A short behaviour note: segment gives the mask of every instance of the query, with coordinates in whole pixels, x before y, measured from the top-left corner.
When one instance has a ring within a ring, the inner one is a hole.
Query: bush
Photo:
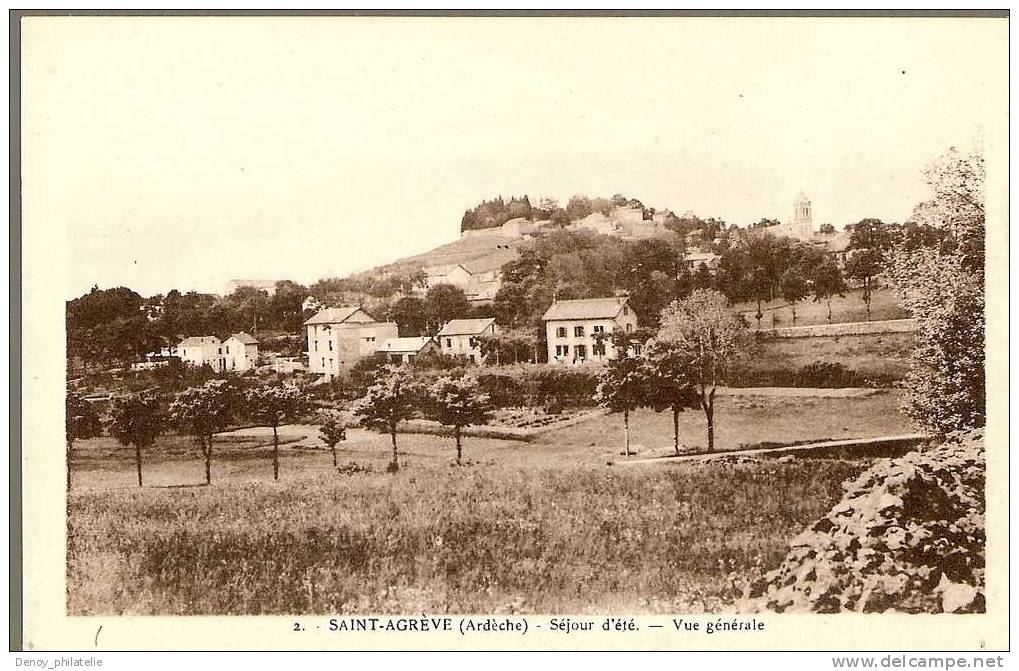
[[[881,461],[847,486],[844,498],[826,515],[792,541],[790,553],[780,567],[747,588],[750,609],[784,612],[881,612],[891,609],[908,612],[981,612],[985,611],[984,582],[985,553],[984,498],[985,463],[983,430],[973,430],[929,452],[912,452],[898,459]]]
[[[527,394],[525,385],[511,375],[483,373],[477,377],[483,393],[489,394],[492,405],[499,407],[521,407],[527,405]]]
[[[841,363],[817,361],[803,366],[797,370],[789,369],[780,369],[744,371],[735,381],[735,386],[744,387],[775,387],[820,388],[873,387],[890,387],[895,380],[892,376],[873,376],[866,378]]]
[[[578,369],[556,367],[540,369],[532,373],[525,374],[524,384],[526,384],[529,396],[529,404],[534,406],[577,407],[593,407],[596,403],[595,399],[599,378],[595,372]]]

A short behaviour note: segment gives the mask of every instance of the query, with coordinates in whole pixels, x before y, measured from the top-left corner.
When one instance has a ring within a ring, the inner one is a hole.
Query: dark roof
[[[622,297],[611,297],[607,298],[583,299],[560,301],[553,303],[543,315],[543,321],[558,320],[597,319],[613,319],[618,316],[627,299]]]

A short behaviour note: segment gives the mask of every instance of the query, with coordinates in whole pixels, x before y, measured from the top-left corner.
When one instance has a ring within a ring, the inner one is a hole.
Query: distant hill
[[[505,238],[493,236],[472,238],[463,238],[417,255],[406,257],[376,269],[391,272],[410,271],[431,266],[458,264],[470,264],[487,263],[501,259],[510,260],[516,255],[517,249],[525,240],[521,238]]]

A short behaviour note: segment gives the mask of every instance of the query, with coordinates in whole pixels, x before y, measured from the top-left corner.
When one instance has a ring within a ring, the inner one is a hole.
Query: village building
[[[456,357],[464,357],[478,364],[484,362],[480,346],[481,337],[496,335],[499,330],[494,318],[481,318],[479,319],[455,319],[448,322],[442,327],[436,336],[443,354]]]
[[[309,295],[302,301],[302,312],[317,312],[325,307],[317,298]]]
[[[215,336],[193,336],[184,339],[176,346],[177,354],[183,363],[197,367],[208,365],[215,371],[221,372],[226,370],[226,360],[224,356],[222,340]]]
[[[379,322],[357,305],[323,309],[304,322],[307,333],[309,371],[331,379],[364,357],[375,353],[381,342],[398,336],[396,322]]]
[[[712,274],[717,271],[721,256],[711,252],[692,252],[685,255],[683,260],[690,272],[696,272],[702,265]]]
[[[543,315],[548,349],[548,362],[556,363],[581,364],[594,361],[599,362],[613,358],[617,353],[609,335],[617,331],[631,333],[638,328],[637,316],[629,306],[626,297],[603,298],[555,301]]]
[[[380,343],[376,351],[385,355],[389,362],[395,364],[404,364],[410,362],[413,358],[424,355],[440,353],[440,348],[433,338],[425,336],[423,337],[396,337],[385,340]]]
[[[241,372],[253,369],[258,365],[259,354],[258,349],[258,340],[243,331],[232,335],[223,341],[223,353],[225,361],[225,366],[224,370]]]
[[[480,258],[460,263],[429,266],[424,268],[425,280],[418,293],[425,293],[428,289],[441,284],[449,284],[460,288],[472,304],[484,304],[493,301],[501,285],[501,267],[518,256],[516,252],[510,249],[486,255]]]
[[[253,279],[231,279],[226,286],[224,296],[228,296],[235,292],[238,288],[247,287],[253,288],[267,292],[269,296],[273,296],[276,291],[276,280]]]
[[[812,208],[811,201],[801,192],[794,202],[794,211],[792,220],[775,226],[771,226],[760,229],[773,235],[793,238],[806,241],[814,238],[814,231],[812,219]]]

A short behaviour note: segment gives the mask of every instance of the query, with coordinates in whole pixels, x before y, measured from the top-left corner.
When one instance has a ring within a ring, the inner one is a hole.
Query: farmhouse
[[[309,371],[330,379],[351,366],[360,358],[374,354],[381,342],[398,336],[397,325],[392,322],[379,322],[356,305],[323,309],[304,322],[307,332]]]
[[[479,319],[455,319],[447,322],[437,334],[442,353],[451,356],[465,357],[476,363],[481,363],[483,359],[480,347],[480,337],[498,334],[498,328],[493,317]]]
[[[232,335],[223,342],[225,365],[225,370],[236,371],[244,371],[252,369],[258,365],[258,340],[243,331]]]
[[[385,340],[380,343],[376,351],[385,354],[390,363],[399,364],[407,363],[415,357],[430,353],[438,354],[441,350],[432,337],[424,337],[398,337]]]
[[[218,372],[226,371],[226,360],[223,354],[223,343],[217,336],[193,336],[184,339],[177,346],[177,353],[183,363],[198,367],[208,365]]]
[[[592,361],[604,361],[614,357],[615,349],[608,335],[617,330],[628,333],[633,332],[638,326],[637,318],[624,297],[555,301],[543,315],[547,341],[549,362],[580,364]]]

